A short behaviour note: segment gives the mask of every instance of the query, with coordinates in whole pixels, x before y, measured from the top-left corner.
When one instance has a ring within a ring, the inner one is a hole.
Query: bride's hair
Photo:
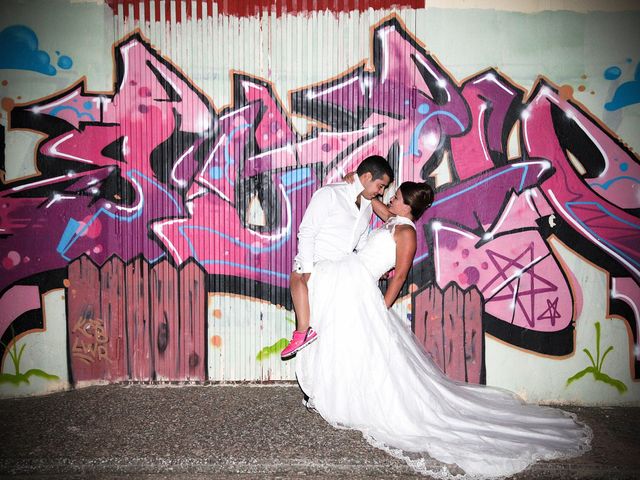
[[[402,183],[399,187],[405,204],[411,208],[411,214],[416,222],[433,202],[434,198],[434,191],[430,184],[408,181]]]

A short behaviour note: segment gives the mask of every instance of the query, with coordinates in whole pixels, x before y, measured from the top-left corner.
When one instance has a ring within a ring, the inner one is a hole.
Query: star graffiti
[[[555,326],[556,319],[561,318],[561,314],[558,312],[557,307],[559,298],[557,297],[552,301],[546,298],[547,308],[536,320],[544,320],[546,319],[550,320],[551,325]]]
[[[549,319],[554,325],[556,319],[561,317],[557,310],[558,297],[552,303],[547,299],[547,310],[536,318],[536,300],[538,295],[558,291],[557,285],[535,271],[535,266],[549,256],[549,253],[539,259],[535,259],[534,244],[532,241],[523,251],[513,258],[501,253],[486,249],[487,256],[495,268],[496,273],[482,289],[483,294],[494,284],[499,281],[505,284],[499,288],[492,297],[488,297],[488,301],[495,301],[512,300],[514,304],[514,319],[516,305],[521,311],[530,327],[535,327],[536,320]],[[504,291],[504,287],[508,288],[508,293],[498,294],[498,292]],[[521,288],[526,288],[526,283],[523,279],[528,280],[528,289],[524,290]],[[528,302],[525,302],[525,297],[528,297]]]

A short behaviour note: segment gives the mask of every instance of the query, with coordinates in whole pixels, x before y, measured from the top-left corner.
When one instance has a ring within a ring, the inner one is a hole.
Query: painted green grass
[[[59,380],[58,376],[49,374],[39,369],[31,369],[24,373],[20,373],[20,362],[26,346],[26,344],[23,344],[18,353],[17,346],[17,342],[14,341],[12,349],[9,349],[4,343],[2,344],[8,351],[14,366],[15,374],[4,373],[0,373],[0,384],[7,383],[11,383],[17,386],[23,382],[30,384],[29,378],[33,376],[39,377],[48,380]]]
[[[256,357],[256,360],[262,361],[270,357],[271,355],[278,354],[288,345],[289,341],[285,338],[281,338],[281,339],[274,343],[273,345],[262,348]]]
[[[601,381],[617,389],[620,394],[625,393],[628,389],[626,385],[619,380],[612,378],[608,375],[602,372],[603,363],[606,357],[614,348],[613,346],[609,346],[602,356],[600,358],[600,341],[601,335],[600,326],[600,322],[595,322],[596,334],[596,360],[586,347],[583,350],[590,360],[592,365],[587,367],[574,375],[567,380],[567,386],[573,382],[583,377],[589,373],[591,373],[596,381]]]

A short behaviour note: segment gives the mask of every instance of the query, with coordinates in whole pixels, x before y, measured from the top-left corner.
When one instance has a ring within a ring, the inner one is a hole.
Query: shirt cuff
[[[303,262],[299,260],[295,259],[293,263],[293,272],[301,274],[306,273],[312,273],[313,269],[313,262]]]

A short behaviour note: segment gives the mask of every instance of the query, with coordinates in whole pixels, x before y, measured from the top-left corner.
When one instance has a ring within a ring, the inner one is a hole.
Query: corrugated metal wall
[[[371,127],[356,126],[349,112],[330,111],[319,102],[296,121],[291,114],[287,86],[291,91],[352,69],[358,51],[365,60],[371,49],[371,27],[390,12],[372,9],[386,2],[362,2],[329,11],[325,5],[299,5],[301,16],[281,16],[280,6],[257,2],[258,16],[231,16],[222,14],[224,9],[235,8],[226,2],[150,2],[112,2],[118,74],[113,114],[120,129],[115,136],[126,140],[126,164],[151,162],[152,177],[170,188],[154,188],[143,197],[155,211],[152,229],[165,246],[172,263],[155,268],[166,273],[193,258],[205,270],[207,321],[207,378],[211,380],[292,380],[292,362],[280,362],[279,355],[295,324],[288,291],[288,274],[296,249],[295,233],[311,194],[324,183],[338,179],[336,172],[355,168],[365,153],[351,137],[372,137]],[[180,349],[184,318],[181,292],[168,289],[165,297],[151,295],[152,332],[164,325],[157,315],[166,315],[167,332],[181,332],[177,337],[170,334],[166,352],[172,358],[187,355]],[[125,259],[135,257],[141,251],[140,234],[121,229]],[[393,150],[391,136],[377,141],[374,149],[386,155]],[[155,365],[156,379],[192,378],[181,374],[179,365],[176,372],[163,375]],[[347,140],[353,153],[337,149]],[[184,197],[184,211],[177,206],[179,196]],[[406,314],[408,299],[397,307]],[[414,19],[413,10],[405,10],[405,18]],[[152,352],[158,340],[152,333]],[[283,8],[291,12],[295,2]],[[131,301],[147,302],[146,296]],[[135,203],[133,198],[123,198],[124,202]]]
[[[640,396],[640,321],[638,187],[640,172],[636,85],[638,11],[601,14],[570,0],[563,3],[577,11],[554,11],[534,0],[509,6],[484,2],[348,1],[81,1],[0,2],[1,72],[3,173],[0,195],[0,395],[37,393],[104,381],[242,381],[293,380],[293,363],[278,358],[295,324],[288,287],[298,225],[314,190],[352,170],[369,154],[383,155],[392,163],[398,180],[429,180],[437,187],[437,199],[418,224],[418,248],[411,276],[395,307],[439,366],[453,379],[507,387],[533,400],[584,403],[624,403]],[[607,376],[575,376],[589,365],[589,355],[609,349],[605,363],[593,366]],[[28,38],[29,52],[17,47]]]

